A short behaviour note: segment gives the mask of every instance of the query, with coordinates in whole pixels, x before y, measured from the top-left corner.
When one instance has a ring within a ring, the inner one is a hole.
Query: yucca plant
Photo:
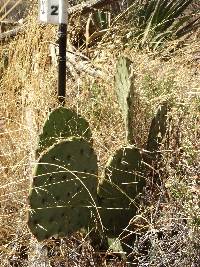
[[[154,49],[159,47],[167,40],[173,40],[181,37],[185,35],[192,30],[200,25],[200,18],[199,14],[193,19],[191,19],[191,14],[186,14],[186,10],[188,9],[189,5],[193,3],[193,0],[138,0],[134,1],[132,1],[132,6],[129,7],[130,12],[129,13],[132,18],[132,23],[134,23],[134,31],[133,35],[136,37],[138,45],[141,48],[147,46]]]

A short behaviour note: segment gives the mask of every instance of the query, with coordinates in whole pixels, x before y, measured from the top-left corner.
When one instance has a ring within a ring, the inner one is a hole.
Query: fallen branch
[[[25,31],[24,30],[24,27],[22,26],[18,27],[17,27],[11,30],[4,32],[0,34],[0,41],[4,41],[12,37],[14,37],[21,32]]]
[[[80,53],[79,52],[67,51],[66,55],[67,59],[67,64],[69,68],[73,67],[76,71],[80,73],[84,72],[91,76],[91,77],[103,79],[105,81],[109,82],[112,80],[112,76],[111,78],[108,73],[106,73],[99,68],[95,66],[90,61],[90,60]],[[50,44],[49,48],[50,52],[51,61],[53,65],[57,66],[58,62],[58,46],[55,44]]]
[[[96,9],[100,9],[105,6],[110,4],[116,2],[116,0],[90,0],[88,1],[84,2],[86,3],[79,4],[69,8],[68,14],[70,15],[75,13],[79,13],[84,14],[88,13]]]
[[[109,75],[105,73],[101,70],[96,67],[90,62],[85,60],[81,60],[80,56],[75,55],[77,54],[69,53],[68,51],[67,55],[67,59],[68,61],[73,67],[75,69],[80,73],[84,72],[91,76],[91,77],[103,79],[105,81],[109,82],[110,80],[110,79]]]

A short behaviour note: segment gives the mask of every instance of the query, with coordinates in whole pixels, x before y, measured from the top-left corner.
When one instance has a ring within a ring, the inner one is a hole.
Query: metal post
[[[67,37],[67,24],[61,24],[59,25],[58,36],[59,51],[58,66],[58,99],[63,106],[65,104],[66,88],[66,55]]]

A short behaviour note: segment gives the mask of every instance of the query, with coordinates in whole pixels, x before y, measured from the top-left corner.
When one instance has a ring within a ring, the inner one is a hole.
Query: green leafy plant
[[[159,47],[167,40],[176,39],[188,34],[192,30],[196,29],[200,23],[200,17],[198,16],[191,20],[191,14],[189,15],[184,13],[193,1],[194,0],[141,0],[143,1],[137,0],[139,1],[132,1],[132,5],[129,9],[129,14],[130,20],[132,16],[132,22],[134,25],[134,30],[133,34],[135,38],[136,37],[138,45],[141,48],[145,46],[155,49]]]

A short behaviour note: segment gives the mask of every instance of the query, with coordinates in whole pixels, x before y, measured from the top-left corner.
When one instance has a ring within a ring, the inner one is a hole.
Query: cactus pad
[[[146,149],[150,152],[155,152],[160,149],[159,148],[161,142],[166,132],[167,126],[167,114],[169,107],[168,103],[166,102],[164,102],[158,109],[158,110],[156,114],[152,120],[149,132]]]
[[[105,172],[105,176],[99,185],[98,191],[99,201],[101,207],[100,212],[101,218],[104,226],[107,230],[107,235],[111,237],[115,237],[119,235],[128,224],[130,220],[134,216],[136,212],[136,208],[134,200],[139,193],[142,192],[145,182],[139,171],[141,167],[142,162],[142,158],[140,152],[135,148],[129,147],[125,147],[116,151],[115,155],[110,159],[106,167]]]
[[[134,101],[135,89],[134,84],[133,77],[130,66],[131,66],[131,61],[128,59],[124,57],[120,57],[116,65],[115,84],[115,88],[117,95],[119,104],[122,111],[122,114],[124,119],[126,131],[126,137],[127,141],[131,144],[133,144],[133,127],[134,105]]]
[[[91,131],[89,127],[89,123],[82,117],[72,110],[61,107],[57,108],[59,109],[56,109],[52,112],[50,114],[44,125],[43,130],[39,137],[39,147],[36,153],[38,156],[43,151],[58,141],[62,139],[65,139],[72,136],[82,137],[88,141],[91,141],[92,135]]]
[[[93,210],[96,202],[97,178],[97,158],[91,146],[87,141],[77,137],[73,137],[59,142],[60,143],[55,144],[40,156],[35,170],[32,187],[29,198],[30,207],[28,223],[30,229],[39,241],[54,235],[62,236],[69,234],[82,228],[88,227],[91,217],[91,210]]]

